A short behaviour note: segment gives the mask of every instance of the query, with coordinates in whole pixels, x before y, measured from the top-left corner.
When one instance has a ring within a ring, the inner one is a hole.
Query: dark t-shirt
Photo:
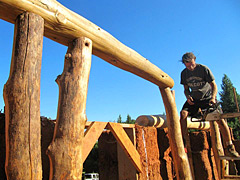
[[[210,84],[208,84],[214,80],[214,77],[210,69],[206,66],[200,64],[196,64],[195,70],[191,71],[186,68],[181,72],[181,84],[186,85],[191,89],[190,95],[196,100],[203,100],[210,99],[212,96],[212,89]]]

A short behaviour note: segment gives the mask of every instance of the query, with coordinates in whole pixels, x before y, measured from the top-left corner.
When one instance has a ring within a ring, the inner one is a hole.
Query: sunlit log
[[[17,16],[18,15],[23,12],[26,11],[32,12],[39,15],[43,17],[45,21],[45,30],[44,35],[49,38],[53,40],[62,44],[67,45],[75,39],[82,36],[87,37],[93,41],[93,54],[99,57],[113,65],[137,75],[161,87],[168,87],[173,88],[174,82],[171,77],[164,72],[145,58],[132,49],[128,47],[115,38],[110,34],[91,22],[79,15],[68,9],[56,1],[54,0],[0,0],[0,18],[10,22],[14,23]],[[142,41],[147,46],[151,45],[151,43],[146,42]],[[79,4],[81,3],[79,0]]]
[[[142,115],[138,117],[137,116],[136,123],[137,124],[141,126],[146,126],[144,127],[152,126],[158,128],[166,128],[167,126],[167,122],[165,118],[161,115]],[[187,127],[190,129],[194,129],[209,130],[210,128],[210,123],[208,122],[199,121],[197,122],[192,122],[190,118],[187,118]]]

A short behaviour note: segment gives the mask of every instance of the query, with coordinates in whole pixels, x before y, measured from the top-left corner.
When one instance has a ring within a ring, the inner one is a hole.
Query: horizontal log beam
[[[157,128],[165,128],[167,127],[167,123],[166,119],[162,118],[164,117],[160,115],[142,115],[136,118],[136,124],[147,127],[149,126],[153,126]],[[211,129],[210,128],[210,123],[208,122],[199,121],[195,122],[192,122],[190,118],[187,118],[187,128],[190,129],[207,130]]]
[[[32,12],[41,16],[45,21],[45,28],[44,35],[49,38],[55,41],[64,45],[67,45],[75,39],[82,36],[87,37],[93,41],[93,54],[101,58],[111,64],[141,77],[161,87],[168,87],[173,88],[174,82],[172,78],[148,60],[130,48],[126,46],[119,41],[110,34],[91,22],[79,15],[68,9],[56,1],[54,0],[0,0],[0,18],[4,20],[9,22],[14,23],[17,16],[23,12],[26,11]]]

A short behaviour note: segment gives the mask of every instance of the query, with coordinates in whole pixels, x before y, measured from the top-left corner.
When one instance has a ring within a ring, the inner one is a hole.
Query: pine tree
[[[223,112],[225,113],[230,112],[236,112],[236,107],[234,101],[233,85],[231,81],[227,76],[225,73],[224,76],[222,80],[222,84],[221,86],[222,90],[219,94],[220,96],[220,100]]]
[[[233,89],[234,87],[231,81],[227,76],[225,73],[223,78],[221,86],[222,90],[219,94],[220,96],[220,101],[222,109],[224,113],[228,113],[237,112],[237,108],[234,100],[234,96]],[[232,118],[228,119],[228,126],[232,128],[234,137],[236,139],[240,139],[240,124],[238,119],[236,118]],[[240,99],[240,94],[239,96],[236,92],[238,103],[239,105]]]
[[[126,123],[129,124],[131,124],[131,120],[132,122],[131,117],[128,113]]]
[[[83,165],[84,169],[84,172],[87,173],[99,172],[98,164],[99,160],[98,149],[98,142],[96,142],[96,143],[88,156]]]
[[[131,118],[131,117],[128,113],[127,118],[127,119],[125,123],[128,124],[134,124],[135,122],[135,120]]]
[[[122,118],[120,114],[117,120],[117,123],[122,123]]]

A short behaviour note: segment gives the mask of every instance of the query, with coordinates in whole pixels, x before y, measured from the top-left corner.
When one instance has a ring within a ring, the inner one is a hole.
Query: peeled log
[[[93,54],[99,57],[113,65],[130,72],[143,78],[161,87],[168,87],[172,88],[174,84],[173,79],[156,66],[154,65],[148,60],[130,48],[126,46],[119,41],[110,34],[86,19],[75,13],[71,11],[54,0],[0,0],[0,18],[12,23],[14,23],[17,15],[25,11],[33,12],[43,17],[45,21],[45,36],[53,40],[62,44],[66,45],[70,42],[76,38],[81,37],[87,37],[93,41]]]
[[[30,13],[23,13],[16,19],[14,38],[13,53],[9,78],[4,87],[3,96],[4,94],[6,125],[6,159],[5,166],[7,179],[12,180],[42,180],[41,150],[41,141],[40,143],[41,135],[40,112],[40,79],[41,71],[42,49],[44,24],[44,20],[40,16]]]
[[[167,122],[162,115],[140,115],[136,120],[136,124],[147,127],[148,126],[153,126],[157,128],[167,128]],[[208,130],[210,129],[210,125],[209,122],[193,122],[189,119],[191,118],[187,118],[187,127],[190,129],[195,129]]]
[[[211,138],[212,148],[217,169],[218,174],[219,178],[218,176],[219,180],[222,176],[221,171],[222,173],[221,166],[221,162],[219,156],[224,156],[224,152],[222,143],[221,139],[221,135],[218,125],[216,121],[211,121],[210,124],[211,128],[210,129]]]
[[[167,126],[167,121],[160,115],[143,115],[139,116],[136,120],[135,124],[137,124],[141,126],[148,127],[148,126],[152,127],[161,128],[166,128]]]
[[[171,92],[170,88],[160,88],[160,90],[164,104],[166,112],[168,129],[169,139],[170,145],[172,152],[174,163],[175,168],[178,180],[183,180],[181,179],[188,180],[193,180],[187,155],[185,152],[182,138],[181,128],[178,114],[173,94]]]
[[[91,60],[92,42],[87,38],[82,37],[73,41],[69,46],[67,53],[65,57],[64,69],[62,74],[58,77],[56,81],[59,86],[59,94],[58,111],[54,133],[52,142],[48,149],[47,153],[49,157],[50,161],[50,179],[58,180],[63,179],[81,179],[83,166],[82,153],[82,143],[83,141],[85,124],[87,119],[86,114],[86,103],[88,84],[90,70],[91,64]]]

